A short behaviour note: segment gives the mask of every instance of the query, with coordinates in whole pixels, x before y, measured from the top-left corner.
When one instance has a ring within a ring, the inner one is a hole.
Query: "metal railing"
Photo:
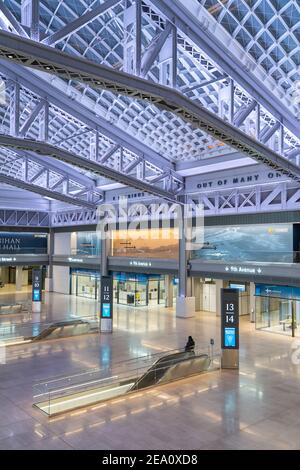
[[[91,332],[98,331],[99,324],[99,320],[96,316],[81,316],[79,317],[62,319],[50,322],[30,322],[22,323],[22,319],[18,322],[4,321],[0,322],[0,340],[8,346],[12,344],[14,345],[41,339],[54,339],[91,333]]]

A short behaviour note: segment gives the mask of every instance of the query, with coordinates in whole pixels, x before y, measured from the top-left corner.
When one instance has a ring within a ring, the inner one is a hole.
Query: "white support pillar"
[[[170,308],[173,307],[173,277],[170,275],[165,275],[165,291],[166,295],[165,300],[165,307],[166,307]]]
[[[48,239],[48,246],[49,264],[47,270],[47,275],[45,281],[45,291],[52,292],[53,290],[53,265],[54,245],[54,234],[53,229],[50,229],[50,231]]]
[[[221,316],[221,290],[224,286],[224,280],[222,280],[216,279],[216,314],[217,316]]]
[[[195,298],[195,311],[201,311],[202,307],[203,288],[203,284],[200,282],[200,278],[194,278],[194,287],[193,294]]]
[[[70,292],[70,281],[69,277],[70,273],[70,268],[67,266],[63,266],[53,265],[53,291],[58,293],[69,294]],[[76,238],[76,233],[67,232],[63,233],[54,233],[54,255],[68,255],[72,254],[72,246],[75,246]]]
[[[191,284],[187,277],[187,259],[189,259],[188,253],[186,247],[185,228],[185,218],[183,212],[181,215],[181,223],[179,223],[179,283],[178,296],[176,300],[176,316],[180,318],[187,318],[195,316],[195,297],[191,297]]]
[[[23,280],[23,276],[22,272],[23,270],[22,266],[17,266],[16,269],[16,291],[20,291],[22,290]]]
[[[250,322],[255,323],[256,319],[256,311],[255,292],[255,284],[252,282],[250,282],[249,301],[250,318]]]
[[[101,266],[100,268],[101,276],[107,276],[108,274],[108,256],[110,255],[111,249],[111,239],[108,233],[106,238],[101,238]]]
[[[296,301],[295,304],[296,304],[295,313],[295,317],[297,318],[295,318],[298,329],[300,326],[300,301]]]

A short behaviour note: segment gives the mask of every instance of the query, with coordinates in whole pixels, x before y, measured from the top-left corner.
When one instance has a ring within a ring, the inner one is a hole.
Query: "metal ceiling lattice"
[[[198,0],[208,11],[238,42],[264,69],[267,74],[272,77],[282,90],[293,95],[294,91],[294,83],[300,79],[300,50],[299,46],[300,36],[300,3],[296,0]]]
[[[300,78],[299,70],[300,60],[300,6],[298,0],[188,0],[186,4],[197,3],[230,35],[233,41],[241,46],[274,83],[274,89],[283,94],[285,99],[290,99],[290,112],[297,116],[297,106],[292,106],[295,84]],[[230,150],[229,145],[195,128],[176,114],[156,107],[151,103],[116,94],[106,90],[96,89],[77,81],[51,77],[50,82],[59,89],[64,89],[67,95],[76,101],[88,103],[91,109],[114,126],[132,136],[171,162],[197,160],[223,150],[222,154]],[[105,2],[92,0],[40,0],[40,40],[70,55],[83,57],[97,63],[106,65],[115,70],[124,71],[126,54],[124,37],[130,38],[135,32],[126,29],[124,5],[129,8],[134,4],[133,0],[111,1],[111,7],[54,42],[54,36],[73,22]],[[231,79],[221,66],[199,48],[195,42],[178,29],[177,33],[177,74],[175,86],[185,96],[227,121],[230,112],[238,118],[253,105],[253,97],[237,82],[233,88],[234,105],[231,111],[227,102]],[[60,108],[49,104],[49,143],[91,160],[91,148],[94,144],[94,133],[92,129]],[[142,4],[142,18],[141,49],[144,56],[151,51],[151,47],[171,25],[158,1],[144,0]],[[24,126],[39,103],[39,96],[22,86],[20,92],[20,127]],[[108,160],[110,168],[119,168],[120,153],[124,151],[125,166],[129,167],[138,156],[128,150],[117,149]],[[278,125],[278,118],[263,106],[259,106],[259,114],[266,134]],[[11,99],[0,108],[0,127],[3,134],[9,134]],[[283,150],[298,150],[300,140],[286,128],[282,132]],[[21,0],[4,0],[5,5],[19,22],[24,22],[24,10],[22,15]],[[3,152],[2,168],[16,174],[21,171],[17,155],[16,162],[12,164],[12,154]],[[154,60],[146,74],[148,80],[157,83],[161,80],[160,60]],[[252,118],[241,120],[238,127],[249,135],[255,137],[254,111],[247,114]],[[114,140],[99,132],[99,151],[105,155],[114,144]],[[40,122],[37,118],[24,133],[24,137],[38,140],[40,133]],[[280,134],[274,133],[271,149],[277,152],[280,147]],[[155,174],[161,171],[160,166],[148,164],[148,168]],[[12,93],[9,80],[3,75],[8,92]],[[95,174],[77,170],[95,181]],[[41,76],[48,77],[42,71]]]

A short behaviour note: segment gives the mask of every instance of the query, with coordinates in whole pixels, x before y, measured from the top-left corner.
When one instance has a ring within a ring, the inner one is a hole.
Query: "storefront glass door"
[[[148,304],[151,305],[157,305],[159,302],[159,290],[158,285],[159,287],[159,281],[157,280],[149,280],[148,287]]]
[[[267,297],[256,297],[256,328],[259,329],[276,333],[292,336],[293,330],[293,322],[294,324],[294,328],[295,336],[298,336],[297,332],[296,305],[296,300]]]

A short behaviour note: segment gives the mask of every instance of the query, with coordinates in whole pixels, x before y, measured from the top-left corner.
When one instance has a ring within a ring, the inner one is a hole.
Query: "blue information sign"
[[[33,292],[33,301],[41,301],[41,298],[40,291],[36,289],[34,289]]]
[[[234,348],[236,344],[236,328],[225,328],[224,337],[224,341],[225,347],[229,348]]]

